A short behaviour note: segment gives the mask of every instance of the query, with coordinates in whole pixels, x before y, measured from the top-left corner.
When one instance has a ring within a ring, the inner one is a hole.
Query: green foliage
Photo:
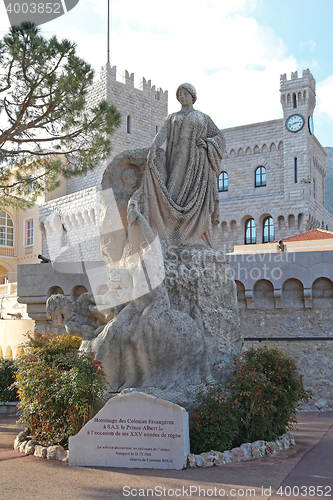
[[[295,422],[296,412],[299,402],[308,401],[311,396],[304,388],[302,378],[299,374],[294,361],[284,353],[275,348],[265,348],[252,348],[245,352],[243,361],[239,363],[234,358],[235,369],[232,380],[229,385],[229,394],[224,396],[219,388],[211,390],[197,399],[199,404],[193,416],[193,426],[191,432],[191,447],[196,453],[213,449],[220,451],[228,448],[238,446],[245,442],[252,442],[260,439],[270,441],[283,434]]]
[[[233,394],[233,400],[238,402],[239,406],[240,427],[239,432],[240,437],[243,442],[251,442],[258,439],[271,440],[284,433],[296,415],[296,411],[300,401],[308,401],[310,394],[305,391],[302,379],[298,372],[294,360],[276,348],[265,348],[251,348],[244,355],[244,361],[235,372],[231,387]]]
[[[190,429],[190,440],[192,453],[208,452],[212,450],[220,451],[230,449],[237,438],[238,424],[234,409],[230,402],[225,396],[221,388],[214,388],[198,396],[198,407],[194,412],[192,418],[192,426]]]
[[[0,203],[2,207],[10,205],[16,208],[31,206],[39,194],[53,189],[59,185],[61,175],[67,178],[82,174],[96,166],[98,162],[105,159],[111,150],[110,136],[119,125],[121,116],[114,106],[103,101],[91,110],[87,104],[87,93],[93,82],[94,72],[91,66],[76,55],[75,43],[65,40],[59,41],[55,36],[46,39],[40,35],[40,29],[30,22],[26,22],[11,28],[9,33],[0,42]]]
[[[44,445],[58,444],[67,447],[69,436],[76,434],[89,419],[93,417],[102,406],[102,399],[105,388],[105,381],[100,362],[95,361],[91,355],[81,354],[77,351],[81,341],[78,337],[66,336],[54,336],[40,335],[35,338],[30,338],[30,342],[25,346],[25,355],[18,360],[18,368],[16,379],[22,414],[20,421],[26,424],[34,438]]]
[[[12,385],[15,381],[16,365],[14,360],[4,358],[0,358],[0,402],[14,402],[18,401],[17,391],[16,387]]]

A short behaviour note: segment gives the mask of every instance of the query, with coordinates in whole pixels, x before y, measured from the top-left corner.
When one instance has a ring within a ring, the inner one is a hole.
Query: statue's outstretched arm
[[[155,137],[153,141],[147,157],[147,163],[151,168],[153,164],[156,157],[156,152],[159,147],[161,147],[167,138],[168,134],[168,118],[167,118],[164,123],[160,130]]]
[[[139,211],[138,206],[138,200],[132,199],[129,203],[127,216],[128,220],[129,228],[136,220],[142,231],[142,233],[148,244],[151,244],[156,238],[156,236],[150,227],[147,220],[145,218]]]

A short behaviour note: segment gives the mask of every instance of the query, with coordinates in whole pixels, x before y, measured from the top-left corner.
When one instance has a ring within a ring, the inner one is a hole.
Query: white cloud
[[[308,50],[313,53],[315,51],[316,47],[316,42],[312,39],[306,42],[302,42],[300,45],[300,48],[303,50]]]
[[[327,119],[333,120],[333,74],[323,81],[317,84],[317,115],[319,120]]]
[[[4,3],[1,0],[0,3],[0,37],[1,37],[8,32],[10,25],[9,21],[5,7]]]
[[[279,73],[289,73],[297,68],[295,59],[290,57],[284,44],[269,27],[261,25],[250,15],[262,0],[194,0],[190,3],[184,0],[169,0],[167,4],[159,0],[110,0],[112,8],[111,63],[116,66],[120,74],[124,69],[135,73],[136,83],[142,75],[153,84],[169,91],[169,111],[180,108],[175,96],[176,86],[187,80],[197,87],[198,95],[197,108],[209,114],[218,125],[222,127],[273,119],[282,115],[279,99]],[[59,38],[68,38],[76,41],[78,54],[87,60],[97,69],[106,62],[106,5],[98,0],[81,0],[77,7],[64,16],[43,26],[44,35],[56,33]]]

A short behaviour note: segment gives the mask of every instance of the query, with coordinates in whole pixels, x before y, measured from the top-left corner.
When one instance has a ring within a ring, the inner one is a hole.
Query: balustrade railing
[[[16,250],[17,249],[13,247],[1,246],[0,247],[0,256],[9,257],[16,257],[17,255]]]

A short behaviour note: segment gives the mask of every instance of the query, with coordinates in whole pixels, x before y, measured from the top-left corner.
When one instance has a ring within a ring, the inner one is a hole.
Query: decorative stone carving
[[[106,323],[115,316],[113,310],[109,307],[100,311],[96,306],[95,297],[90,293],[84,293],[73,303],[66,297],[61,294],[51,295],[48,299],[46,305],[46,311],[49,318],[58,322],[58,324],[65,326],[67,333],[72,335],[76,335],[83,338],[84,340],[91,339],[98,335],[103,329]]]

